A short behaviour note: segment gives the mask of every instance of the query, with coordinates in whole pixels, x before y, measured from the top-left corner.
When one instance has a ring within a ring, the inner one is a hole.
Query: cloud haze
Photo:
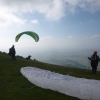
[[[75,13],[80,10],[87,11],[91,13],[91,12],[94,13],[98,11],[100,11],[100,0],[22,0],[18,1],[14,0],[0,0],[0,13],[1,11],[0,16],[1,16],[0,21],[7,21],[7,16],[8,18],[8,22],[11,17],[12,21],[10,20],[12,22],[23,24],[25,20],[20,17],[24,13],[39,13],[46,17],[49,20],[58,20],[70,13]],[[15,15],[17,14],[21,15],[19,16]]]
[[[16,35],[17,34],[22,31],[31,30],[31,31],[35,30],[36,32],[40,33],[40,39],[39,43],[31,42],[33,41],[32,39],[28,38],[27,39],[21,38],[21,39],[18,43],[14,43],[16,44],[16,48],[21,49],[21,47],[26,48],[33,49],[35,48],[43,50],[46,49],[53,49],[57,50],[58,49],[60,50],[65,49],[63,50],[71,49],[98,48],[100,41],[100,37],[98,29],[95,33],[95,29],[99,26],[98,21],[94,15],[94,17],[88,20],[87,18],[84,18],[86,15],[83,16],[84,19],[83,20],[77,16],[73,21],[73,16],[79,14],[83,12],[90,14],[94,14],[98,12],[100,12],[100,0],[0,0],[0,45],[2,49],[5,46],[1,43],[5,43],[6,49],[13,43],[15,42],[14,39]],[[86,33],[88,33],[86,28],[90,26],[90,24],[88,24],[87,19],[88,21],[91,20],[93,23],[98,22],[97,27],[95,28],[92,26],[91,26],[89,30],[90,32],[89,34]],[[94,32],[94,33],[90,34],[91,32],[90,30],[92,30],[94,28]],[[71,15],[72,19],[69,18],[68,20],[67,17]],[[84,32],[77,31],[76,30],[80,30],[82,31],[83,28],[84,30]],[[78,36],[79,34],[83,34],[81,35],[83,36]],[[79,23],[79,26],[77,26],[78,24],[76,23]],[[81,26],[81,29],[78,27]],[[84,37],[83,35],[84,33],[85,35]],[[90,18],[90,16],[87,17]],[[69,23],[68,21],[70,19]],[[80,20],[77,19],[79,18]],[[75,33],[74,30],[76,31]],[[25,44],[27,45],[22,45]],[[60,22],[61,20],[61,24]]]

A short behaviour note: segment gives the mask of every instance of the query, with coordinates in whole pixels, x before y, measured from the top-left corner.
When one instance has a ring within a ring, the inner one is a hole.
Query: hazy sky
[[[95,50],[100,49],[100,0],[0,0],[0,51],[8,51],[8,47],[9,48],[14,44],[18,52],[22,50],[23,51],[32,50],[30,51],[37,50],[66,50],[66,52],[69,48],[71,50],[78,49],[93,49]],[[35,42],[30,36],[24,35],[22,36],[18,42],[15,42],[15,36],[19,33],[24,31],[33,31],[37,33],[38,34],[40,38],[39,42]]]

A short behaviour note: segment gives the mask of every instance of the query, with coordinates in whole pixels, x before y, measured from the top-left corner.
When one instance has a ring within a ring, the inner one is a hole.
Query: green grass
[[[48,70],[57,72],[58,73],[65,74],[69,74],[69,75],[83,78],[94,79],[100,80],[100,74],[99,70],[95,76],[93,73],[92,75],[90,70],[80,69],[76,68],[72,68],[60,66],[49,64],[37,61],[29,60],[24,59],[19,57],[16,57],[17,60],[16,61],[12,61],[10,56],[4,53],[0,53],[0,100],[80,100],[77,98],[73,97],[62,94],[58,92],[46,89],[45,89],[38,87],[31,83],[24,77],[22,75],[20,72],[20,68],[22,67],[31,66],[37,67],[39,68]]]

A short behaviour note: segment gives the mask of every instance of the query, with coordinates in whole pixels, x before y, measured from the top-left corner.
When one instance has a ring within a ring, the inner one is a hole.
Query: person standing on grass
[[[11,48],[11,52],[12,60],[16,60],[15,56],[16,52],[15,47],[14,49],[14,44]]]
[[[90,59],[88,56],[88,59],[92,62],[90,63],[92,68],[92,73],[96,74],[98,63],[100,60],[99,56],[97,55],[97,51],[94,51],[93,55],[92,55]]]

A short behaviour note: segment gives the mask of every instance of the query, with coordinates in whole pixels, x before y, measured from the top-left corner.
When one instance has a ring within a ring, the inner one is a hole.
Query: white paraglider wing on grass
[[[54,91],[59,91],[57,92],[63,93],[70,96],[76,97],[80,99],[87,100],[99,100],[100,98],[100,81],[98,80],[93,80],[82,78],[78,78],[67,75],[64,75],[57,73],[46,70],[41,69],[34,67],[24,67],[20,69],[20,71],[24,77],[25,77],[32,83],[38,86],[46,89],[50,89]]]

